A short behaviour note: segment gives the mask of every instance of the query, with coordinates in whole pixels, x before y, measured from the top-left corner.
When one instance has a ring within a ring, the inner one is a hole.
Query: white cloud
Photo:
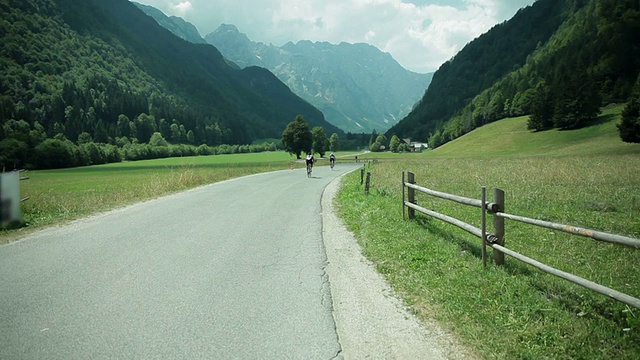
[[[158,8],[169,15],[181,16],[195,25],[204,37],[223,23],[234,24],[252,40],[281,46],[288,41],[311,40],[335,43],[346,42],[367,42],[391,54],[404,67],[417,72],[435,71],[441,64],[452,57],[469,42],[495,25],[513,16],[519,8],[532,4],[534,0],[321,0],[191,0],[182,2],[167,0],[137,0]]]
[[[193,9],[192,3],[188,1],[184,1],[184,2],[173,4],[172,7],[177,14],[183,16],[185,16],[189,10]]]

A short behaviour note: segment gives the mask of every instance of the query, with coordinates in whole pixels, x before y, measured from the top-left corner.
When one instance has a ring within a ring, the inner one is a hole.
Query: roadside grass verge
[[[23,218],[27,226],[16,230],[0,230],[0,244],[11,241],[31,231],[47,226],[57,224],[115,208],[159,197],[192,188],[225,180],[263,172],[286,169],[292,164],[300,168],[286,152],[268,152],[266,153],[222,155],[187,157],[116,163],[103,165],[54,170],[30,171],[26,173],[30,180],[21,181],[21,195],[31,197],[22,204]]]
[[[602,128],[572,132],[528,134],[539,137],[535,142],[523,141],[528,135],[501,148],[490,147],[484,151],[473,151],[465,139],[485,145],[484,134],[467,134],[440,156],[440,149],[415,157],[396,155],[396,160],[382,159],[372,166],[372,188],[369,196],[364,195],[359,172],[347,175],[336,200],[336,207],[350,230],[354,232],[364,252],[419,317],[437,319],[487,359],[640,359],[640,311],[538,270],[507,256],[505,267],[482,266],[480,239],[444,222],[419,214],[415,221],[402,220],[401,175],[403,171],[414,171],[418,185],[444,192],[479,199],[482,186],[487,186],[490,200],[493,186],[506,191],[506,211],[510,213],[640,238],[640,146],[625,144],[607,134],[614,126],[611,120],[597,126]],[[640,251],[506,220],[506,247],[547,264],[636,297],[640,297]],[[417,197],[420,205],[480,227],[480,210],[423,195]],[[558,136],[569,137],[565,147],[551,140],[541,139],[540,135],[552,138]],[[526,126],[526,119],[505,120],[503,126]],[[504,130],[496,122],[492,136],[504,135]],[[545,141],[554,151],[539,151]],[[586,155],[577,155],[579,149],[585,150]]]

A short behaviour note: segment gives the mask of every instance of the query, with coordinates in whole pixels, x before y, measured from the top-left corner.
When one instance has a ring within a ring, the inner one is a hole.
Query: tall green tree
[[[597,117],[600,112],[601,100],[597,88],[591,78],[586,73],[567,69],[565,73],[566,77],[560,77],[560,81],[557,81],[555,85],[554,108],[554,126],[561,129],[575,129],[583,127],[589,124]]]
[[[382,151],[386,149],[388,144],[387,145],[387,140],[386,136],[382,133],[381,132],[378,136],[377,134],[376,140],[370,146],[370,151],[375,152]]]
[[[330,138],[329,141],[329,147],[330,151],[335,152],[337,152],[338,151],[340,147],[338,134],[337,133],[333,133]]]
[[[290,154],[295,154],[298,160],[301,158],[301,153],[304,152],[311,151],[313,143],[313,137],[309,126],[302,115],[298,115],[292,122],[288,124],[282,135],[282,142],[286,151]]]
[[[380,144],[381,148],[388,148],[388,140],[384,133],[381,133],[377,136],[376,141],[376,142]]]
[[[374,129],[371,134],[369,141],[369,147],[371,147],[375,142],[377,138],[378,134],[376,130]]]
[[[330,144],[324,131],[323,127],[316,126],[311,130],[312,134],[313,143],[312,144],[312,148],[314,153],[319,153],[321,158],[322,156],[323,158],[328,149]]]
[[[546,84],[542,83],[536,87],[535,94],[532,101],[532,110],[527,124],[528,130],[541,131],[551,129],[553,126],[553,120],[554,108],[553,97],[549,88]]]
[[[621,139],[625,142],[632,143],[640,143],[640,77],[639,77],[632,94],[623,110],[621,123],[617,125]]]
[[[391,139],[389,144],[389,148],[391,152],[398,152],[398,149],[401,143],[401,141],[398,137],[398,136],[394,134]]]

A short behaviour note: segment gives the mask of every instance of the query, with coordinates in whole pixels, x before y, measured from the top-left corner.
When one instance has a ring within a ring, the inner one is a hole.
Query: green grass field
[[[598,124],[581,130],[531,133],[526,130],[526,118],[507,119],[485,126],[437,149],[422,154],[366,155],[380,160],[372,166],[372,190],[369,196],[364,195],[358,173],[347,177],[337,200],[340,215],[355,233],[366,254],[419,317],[438,319],[485,359],[640,359],[640,311],[538,270],[507,256],[505,267],[482,266],[480,240],[449,224],[421,215],[414,221],[403,220],[402,209],[401,175],[403,171],[414,171],[418,185],[479,200],[482,186],[487,186],[490,201],[493,187],[506,191],[505,212],[640,238],[640,144],[625,144],[620,141],[615,126],[621,106],[605,109]],[[506,221],[506,246],[529,257],[636,297],[640,297],[640,250],[621,247],[532,226]],[[417,197],[420,205],[480,226],[480,210],[423,195]]]
[[[0,243],[11,241],[30,231],[130,204],[147,200],[183,190],[228,179],[261,172],[288,169],[295,159],[284,152],[265,152],[267,153],[222,155],[174,158],[129,162],[66,169],[26,172],[29,180],[21,182],[21,195],[31,198],[22,204],[24,222],[28,225],[21,229],[0,231]]]

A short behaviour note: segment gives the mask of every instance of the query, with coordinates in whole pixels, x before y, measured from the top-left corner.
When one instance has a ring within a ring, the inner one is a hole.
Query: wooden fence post
[[[370,184],[371,176],[371,172],[367,172],[365,187],[365,194],[367,195],[369,194]]]
[[[493,216],[493,220],[494,234],[496,238],[495,242],[503,247],[505,242],[504,236],[505,234],[505,221],[503,217]],[[494,190],[494,203],[498,205],[498,209],[497,212],[505,212],[505,208],[504,204],[505,198],[505,194],[503,190],[496,188]],[[504,265],[504,253],[494,249],[493,254],[494,263],[501,266]]]
[[[411,188],[408,188],[408,201],[413,204],[417,203],[415,199],[415,189]],[[407,182],[411,184],[415,184],[415,174],[411,172],[408,172],[408,177]],[[415,211],[413,208],[409,208],[408,211],[408,218],[410,219],[414,219],[415,217]]]
[[[487,256],[486,245],[487,247],[486,234],[486,187],[482,185],[481,192],[481,225],[482,247],[482,255],[483,267],[486,268],[487,262]]]
[[[365,169],[366,165],[362,168],[361,169],[361,178],[360,185],[362,185],[364,181],[364,179]]]
[[[402,189],[401,187],[402,193],[402,208],[403,220],[406,220],[405,207],[404,202],[405,204],[405,173],[403,170],[402,175]]]

